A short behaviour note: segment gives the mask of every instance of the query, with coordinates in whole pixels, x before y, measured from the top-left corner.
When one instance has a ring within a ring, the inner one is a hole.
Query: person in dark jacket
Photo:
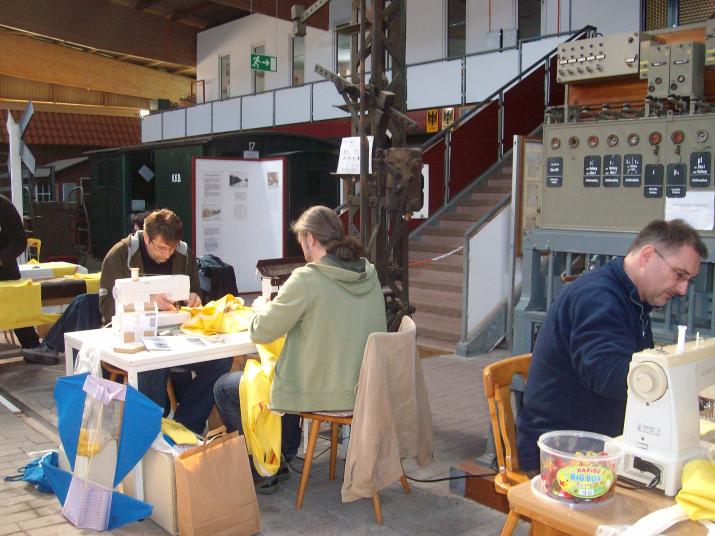
[[[11,200],[0,194],[0,280],[17,280],[21,278],[16,258],[27,250],[27,240],[21,217]],[[39,337],[34,327],[15,328],[14,332],[22,348],[34,348],[40,345]],[[33,360],[25,359],[28,363],[53,365],[59,362],[56,358],[52,360]]]
[[[622,433],[627,395],[627,375],[632,354],[654,345],[649,315],[652,308],[664,306],[674,296],[685,295],[689,284],[698,273],[701,260],[707,257],[707,249],[696,231],[681,220],[666,221],[656,220],[647,225],[638,235],[624,258],[615,258],[604,267],[584,275],[571,284],[561,293],[548,310],[534,347],[524,395],[524,402],[517,421],[517,450],[520,469],[531,473],[539,468],[540,459],[537,441],[542,433],[557,430],[581,430],[616,436]]]

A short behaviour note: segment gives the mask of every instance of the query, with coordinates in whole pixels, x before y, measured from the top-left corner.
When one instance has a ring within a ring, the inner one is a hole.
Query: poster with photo
[[[234,267],[239,292],[261,291],[261,282],[256,273],[256,262],[261,259],[282,257],[284,249],[283,239],[284,233],[284,160],[280,158],[256,160],[205,157],[194,159],[194,199],[195,227],[193,231],[197,257],[210,252]]]

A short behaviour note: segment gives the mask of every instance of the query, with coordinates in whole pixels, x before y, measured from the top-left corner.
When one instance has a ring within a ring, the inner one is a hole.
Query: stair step
[[[454,354],[455,350],[456,344],[450,341],[417,335],[417,344],[421,354],[436,355]]]
[[[430,265],[425,265],[418,268],[410,268],[409,278],[410,289],[419,288],[443,291],[461,292],[463,284],[463,275],[460,273],[435,269]]]
[[[409,255],[410,271],[428,266],[430,270],[436,271],[451,272],[462,274],[463,270],[463,259],[461,251],[447,257],[434,261],[430,261],[439,255],[433,252],[423,251],[416,251],[410,250]]]
[[[455,206],[455,212],[459,214],[466,215],[472,218],[476,221],[483,215],[487,213],[491,208],[496,205],[496,201],[486,205],[477,206],[473,206],[470,204],[462,204],[461,202]]]
[[[483,214],[477,216],[476,218],[468,217],[460,213],[461,219],[441,219],[439,223],[435,228],[443,231],[450,230],[458,233],[462,236]],[[486,209],[482,212],[487,213]]]
[[[461,292],[447,292],[430,289],[412,288],[410,292],[410,304],[414,306],[417,311],[442,315],[446,317],[461,318],[462,312],[462,299]]]
[[[423,234],[421,238],[410,245],[410,249],[417,251],[432,251],[436,245],[438,251],[445,253],[464,244],[463,235],[451,236],[436,236]]]
[[[435,227],[429,227],[424,230],[422,234],[423,237],[430,236],[437,236],[458,237],[463,239],[464,232],[459,230],[458,228],[453,228],[450,226],[446,226],[439,225]]]
[[[417,326],[417,334],[425,336],[449,341],[458,342],[461,337],[461,319],[457,318],[445,317],[443,315],[417,311],[413,316],[413,318]]]
[[[422,261],[434,258],[435,256],[432,252],[426,251],[419,251],[411,249],[409,251],[409,261],[410,263]],[[450,264],[456,266],[463,266],[462,249],[453,254],[440,260],[434,262],[439,262],[445,264]]]
[[[463,222],[468,222],[473,223],[479,219],[483,215],[487,213],[489,209],[487,208],[462,207],[462,210],[456,210],[443,213],[440,218],[440,224],[448,221]]]
[[[467,198],[458,200],[458,204],[462,203],[469,200],[474,201],[482,201],[484,205],[493,205],[499,202],[506,196],[508,192],[486,192],[479,190],[472,192]]]

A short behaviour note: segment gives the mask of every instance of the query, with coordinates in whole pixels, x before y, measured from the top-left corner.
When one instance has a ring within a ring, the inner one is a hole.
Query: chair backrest
[[[40,258],[41,240],[36,238],[27,238],[27,243],[26,254],[28,260],[34,259],[38,261]]]
[[[511,385],[513,376],[518,373],[526,382],[528,375],[528,370],[531,358],[531,352],[502,360],[487,366],[483,371],[483,379],[490,415],[497,459],[500,471],[514,472],[519,470],[516,442],[516,428],[513,409],[511,401]]]

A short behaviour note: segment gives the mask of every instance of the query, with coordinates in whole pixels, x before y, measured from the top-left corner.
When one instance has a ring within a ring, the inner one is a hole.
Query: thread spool
[[[680,353],[685,351],[684,344],[685,346],[685,339],[686,335],[687,327],[686,325],[678,325],[678,334],[676,352]]]

